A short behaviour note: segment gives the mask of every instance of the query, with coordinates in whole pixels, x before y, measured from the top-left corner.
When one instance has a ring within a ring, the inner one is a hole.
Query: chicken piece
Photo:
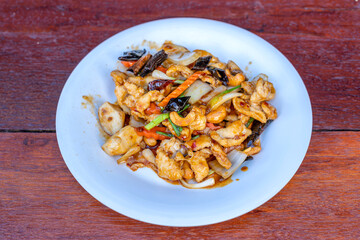
[[[179,151],[181,146],[181,144],[180,140],[174,137],[170,138],[172,139],[167,139],[162,141],[159,147],[163,148],[165,152],[172,154],[173,154]]]
[[[190,159],[187,159],[195,175],[195,180],[198,182],[200,182],[208,175],[209,171],[209,167],[206,160],[206,154],[205,154],[201,151],[196,151]]]
[[[126,82],[133,84],[134,84],[139,87],[144,87],[147,83],[145,79],[141,77],[128,77],[130,78],[126,79]]]
[[[261,107],[264,112],[265,112],[267,119],[273,120],[277,118],[277,112],[276,108],[271,105],[265,101],[261,103]]]
[[[184,174],[184,170],[182,168],[181,170],[180,162],[176,162],[175,160],[169,158],[163,148],[159,147],[157,150],[157,154],[156,157],[155,162],[158,168],[158,174],[159,176],[173,181],[178,180],[182,178]]]
[[[173,65],[169,67],[166,72],[166,75],[175,78],[179,78],[179,76],[181,76],[185,78],[187,78],[193,74],[193,71],[188,68],[188,67],[181,65]]]
[[[207,74],[203,75],[200,75],[199,78],[201,81],[211,84],[210,85],[215,88],[219,85],[219,81],[218,81],[213,77]]]
[[[128,76],[124,73],[118,70],[115,70],[110,73],[112,74],[110,74],[113,79],[114,82],[120,85],[122,85],[124,81],[127,77]]]
[[[183,167],[184,173],[183,178],[187,179],[188,180],[192,179],[193,177],[194,179],[194,173],[191,169],[190,164],[186,161],[183,162]]]
[[[248,123],[248,122],[250,118],[250,117],[244,114],[239,113],[238,117],[239,119],[244,124]]]
[[[224,120],[232,122],[237,121],[239,119],[237,115],[235,114],[230,114],[226,116]]]
[[[114,155],[118,155],[125,154],[129,149],[135,145],[139,144],[142,141],[143,137],[138,135],[137,134],[134,128],[130,126],[126,126],[116,133],[111,137],[103,144],[102,148],[107,154],[112,156]]]
[[[206,112],[205,108],[201,107],[199,107],[193,106],[191,112],[194,112],[196,116],[194,121],[189,125],[190,130],[193,131],[198,130],[200,131],[205,129],[206,125],[206,119],[205,112]]]
[[[145,90],[143,88],[139,87],[133,83],[127,82],[125,82],[124,85],[125,88],[130,95],[131,95],[136,99],[140,98],[143,94],[144,95]]]
[[[124,99],[123,104],[127,106],[127,107],[131,109],[135,107],[136,102],[136,98],[132,95],[126,95],[128,96]]]
[[[125,114],[124,112],[120,110],[119,106],[112,104],[108,102],[104,102],[106,103],[102,104],[98,111],[98,113],[100,124],[104,131],[110,135],[112,135],[119,131],[124,125],[125,118]]]
[[[225,73],[227,76],[229,80],[229,81],[228,85],[231,86],[237,86],[241,84],[241,83],[245,81],[245,77],[243,73],[238,73],[234,75],[233,76],[228,68],[227,70],[226,68]]]
[[[217,108],[213,110],[206,115],[207,122],[214,123],[220,123],[225,119],[227,115],[227,111],[225,106],[223,105],[222,105]]]
[[[263,101],[267,101],[273,99],[275,96],[275,88],[274,88],[272,83],[268,81],[267,80],[267,76],[263,74],[261,74],[254,79],[254,80],[257,79],[256,84],[255,90],[252,94],[250,100],[253,103],[259,104],[260,103]]]
[[[125,100],[127,93],[127,92],[126,88],[122,85],[116,84],[115,89],[115,95],[117,99],[117,101],[120,107],[122,105],[124,100]]]
[[[240,121],[242,120],[237,120],[239,121],[232,122],[228,127],[219,129],[220,130],[210,132],[210,134],[211,138],[218,142],[218,143],[224,147],[230,147],[232,146],[239,145],[251,134],[251,130],[245,127],[245,125]]]
[[[202,135],[196,139],[186,142],[185,145],[187,148],[191,148],[194,151],[198,151],[204,148],[207,148],[211,146],[211,138],[209,136],[205,135]]]
[[[254,92],[255,88],[255,84],[252,82],[244,81],[243,83],[242,81],[241,87],[245,92],[246,94],[250,95]]]
[[[136,109],[138,112],[143,113],[146,109],[150,107],[150,103],[154,101],[161,101],[164,97],[159,91],[155,90],[151,91],[150,91],[143,95],[137,100],[136,105]]]
[[[246,115],[255,119],[263,123],[266,123],[267,120],[266,117],[265,113],[264,113],[259,105],[251,103],[253,104],[250,105],[247,101],[240,98],[233,98],[232,101],[234,108],[240,113]]]
[[[161,47],[160,50],[162,49],[163,50],[169,55],[172,55],[177,54],[183,52],[188,52],[190,51],[186,48],[182,46],[174,44],[170,41],[165,41]]]
[[[221,146],[217,143],[213,143],[211,147],[211,150],[213,154],[216,158],[220,165],[227,169],[229,169],[231,166],[232,165],[230,161],[227,156],[227,155],[223,150]]]

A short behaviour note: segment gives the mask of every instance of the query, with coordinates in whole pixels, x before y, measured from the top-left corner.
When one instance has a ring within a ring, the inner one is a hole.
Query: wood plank
[[[130,219],[107,208],[93,198],[82,189],[67,169],[58,150],[55,133],[0,133],[0,239],[38,238],[87,238],[106,239],[111,238],[134,239],[174,239],[191,238],[236,239],[240,238],[259,239],[360,239],[359,224],[360,214],[359,207],[360,197],[358,193],[360,184],[359,172],[360,168],[359,155],[360,132],[314,132],[308,153],[298,172],[286,187],[272,199],[260,207],[243,216],[225,222],[203,227],[177,228],[157,226]]]
[[[229,22],[243,27],[252,31],[280,34],[312,35],[332,39],[358,39],[360,33],[355,31],[350,26],[359,26],[360,19],[359,10],[360,3],[356,1],[334,1],[320,2],[311,0],[297,1],[280,1],[272,0],[264,2],[258,1],[229,1],[224,2],[204,0],[190,0],[185,2],[180,0],[170,1],[160,0],[153,3],[143,0],[136,0],[129,2],[109,0],[84,2],[67,0],[60,3],[55,1],[45,1],[30,0],[26,1],[20,1],[16,4],[10,4],[6,1],[0,1],[0,32],[27,32],[62,31],[70,29],[89,28],[93,31],[110,29],[117,31],[144,22],[160,18],[193,16]]]
[[[0,33],[0,43],[3,47],[0,53],[0,120],[0,129],[15,129],[48,130],[55,129],[55,115],[58,98],[65,81],[79,61],[98,43],[99,43],[116,32],[108,31],[100,32],[80,30],[76,32],[50,33]],[[314,123],[314,129],[359,129],[360,123],[360,86],[357,79],[360,74],[360,58],[358,47],[360,40],[327,40],[303,36],[295,36],[259,33],[259,35],[274,45],[288,57],[303,78],[309,92],[313,107]]]

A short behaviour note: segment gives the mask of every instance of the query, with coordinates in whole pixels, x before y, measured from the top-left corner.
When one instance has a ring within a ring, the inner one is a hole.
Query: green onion
[[[180,136],[181,132],[178,126],[173,123],[169,117],[169,121],[175,132],[177,136]]]
[[[185,81],[183,80],[175,80],[174,83],[179,84],[181,84]]]
[[[196,139],[200,137],[200,135],[197,135],[191,138],[191,140],[192,140]]]
[[[175,136],[169,133],[166,133],[158,131],[155,132],[158,134],[162,135],[172,138],[170,137],[174,137]]]
[[[144,127],[145,129],[150,130],[161,123],[163,121],[169,118],[169,113],[164,113],[159,115],[153,120]]]
[[[163,121],[167,119],[169,119],[170,115],[170,113],[165,113],[158,115],[158,116],[144,127],[145,129],[150,130],[161,123]],[[187,104],[182,110],[178,112],[179,114],[185,110],[191,105],[189,104]],[[182,127],[180,131],[181,133],[182,129]]]
[[[190,104],[187,104],[182,110],[178,112],[180,114],[181,113],[191,106]]]
[[[251,126],[250,125],[254,120],[255,119],[251,117],[245,125],[247,127]]]
[[[208,105],[212,106],[213,105],[224,95],[233,91],[241,87],[241,85],[239,85],[233,88],[229,89],[228,89],[215,96],[211,101],[209,101]]]

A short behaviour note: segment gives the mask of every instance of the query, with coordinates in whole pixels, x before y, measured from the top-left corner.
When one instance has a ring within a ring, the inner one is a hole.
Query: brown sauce
[[[247,166],[243,166],[241,169],[241,171],[245,172],[249,169],[248,168]]]

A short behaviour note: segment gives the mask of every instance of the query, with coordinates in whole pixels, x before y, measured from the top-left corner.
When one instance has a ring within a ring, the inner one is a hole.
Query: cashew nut
[[[149,146],[155,146],[157,144],[157,140],[153,139],[155,138],[150,138],[144,137],[144,142]]]
[[[172,122],[176,125],[181,126],[187,126],[189,125],[195,120],[196,116],[194,111],[191,111],[185,118],[181,117],[177,112],[171,112],[170,114],[170,118]]]
[[[221,106],[213,110],[206,115],[207,122],[214,123],[219,123],[223,121],[226,118],[227,114],[226,107],[222,105]]]

